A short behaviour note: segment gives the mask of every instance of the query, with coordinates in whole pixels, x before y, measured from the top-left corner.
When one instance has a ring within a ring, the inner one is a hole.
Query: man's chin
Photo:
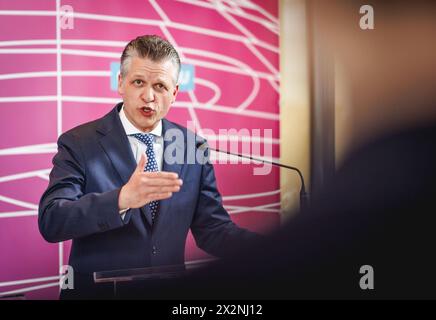
[[[153,118],[141,123],[141,127],[142,131],[150,131],[154,129],[156,127],[158,120],[157,118],[153,117]]]

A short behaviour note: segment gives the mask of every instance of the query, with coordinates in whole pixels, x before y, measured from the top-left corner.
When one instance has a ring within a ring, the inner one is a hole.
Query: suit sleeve
[[[233,223],[229,215],[222,205],[222,199],[217,188],[213,166],[209,163],[202,165],[201,182],[198,201],[196,210],[191,228],[194,237],[198,247],[215,256],[222,257],[231,254],[239,248],[248,245],[253,241],[262,239],[260,235],[239,227]]]
[[[86,180],[86,170],[84,160],[75,136],[65,133],[58,138],[58,151],[53,160],[53,168],[50,174],[49,186],[42,196],[39,205],[38,225],[42,235],[48,242],[58,242],[81,237],[118,228],[124,225],[118,210],[118,197],[120,189],[99,193],[84,193]]]

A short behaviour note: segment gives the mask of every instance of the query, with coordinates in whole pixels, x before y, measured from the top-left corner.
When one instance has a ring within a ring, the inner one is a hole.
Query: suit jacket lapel
[[[111,161],[114,168],[120,178],[120,186],[126,184],[135,169],[137,165],[134,157],[126,134],[119,117],[119,113],[122,103],[116,105],[114,109],[103,118],[100,125],[97,130],[97,131],[103,135],[99,142],[101,146]],[[151,214],[147,206],[140,208],[140,209],[146,220],[152,226]]]
[[[179,129],[166,119],[162,119],[163,130],[162,132],[164,139],[164,151],[162,171],[171,172],[177,173],[181,178],[181,174],[183,163],[175,163],[171,164],[165,161],[165,150],[167,150],[168,145],[175,143],[176,152],[183,154],[184,159],[186,158],[186,154],[185,141],[186,137],[184,136],[182,140],[179,139],[175,141],[169,141],[165,140],[165,134],[168,129]],[[155,227],[164,219],[169,209],[170,209],[173,197],[168,198],[170,199],[161,200],[159,204],[159,209],[158,216],[155,222]]]
[[[97,131],[103,134],[102,138],[100,140],[100,144],[111,161],[114,168],[120,177],[121,186],[127,183],[131,175],[136,167],[136,163],[127,137],[118,115],[120,104],[118,104],[111,112],[104,117]]]

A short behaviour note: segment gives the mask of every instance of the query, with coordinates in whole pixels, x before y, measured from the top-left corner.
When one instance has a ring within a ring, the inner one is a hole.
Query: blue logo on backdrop
[[[189,91],[195,89],[194,76],[195,78],[195,66],[190,64],[182,64],[180,73],[179,78],[179,91],[183,92],[184,91]],[[111,62],[110,67],[110,86],[112,91],[117,91],[118,81],[118,76],[120,68],[120,62]]]
[[[181,92],[186,91],[194,90],[195,88],[194,78],[195,76],[195,69],[194,65],[188,64],[182,64],[180,73],[179,78],[179,89]]]
[[[118,83],[118,76],[120,68],[120,63],[118,62],[111,62],[110,67],[110,82],[111,90],[113,91],[117,91]]]

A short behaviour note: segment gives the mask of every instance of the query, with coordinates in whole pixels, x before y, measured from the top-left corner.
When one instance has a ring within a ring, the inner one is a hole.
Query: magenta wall
[[[272,138],[265,142],[272,150],[273,159],[279,156],[278,1],[206,1],[172,0],[141,1],[29,0],[12,1],[0,0],[0,279],[0,293],[15,291],[24,293],[28,299],[57,299],[56,277],[62,264],[67,264],[70,244],[47,244],[40,235],[37,226],[37,207],[40,196],[47,186],[52,157],[56,151],[56,141],[59,134],[81,123],[95,119],[105,114],[120,100],[116,92],[111,89],[111,63],[117,62],[121,51],[127,41],[139,35],[152,33],[163,36],[172,41],[182,55],[182,62],[195,67],[194,90],[181,92],[169,115],[170,120],[186,125],[186,121],[196,119],[202,129],[212,129],[216,132],[221,128],[272,129]],[[265,232],[279,223],[279,171],[275,169],[267,176],[253,176],[253,165],[215,164],[218,183],[224,198],[224,203],[235,222],[250,229]],[[74,11],[74,29],[57,29],[56,12],[63,5],[70,5]],[[185,257],[189,260],[202,258],[206,255],[196,248],[190,235],[187,244]],[[209,141],[217,141],[217,137],[208,135]],[[63,51],[56,51],[58,45]]]

